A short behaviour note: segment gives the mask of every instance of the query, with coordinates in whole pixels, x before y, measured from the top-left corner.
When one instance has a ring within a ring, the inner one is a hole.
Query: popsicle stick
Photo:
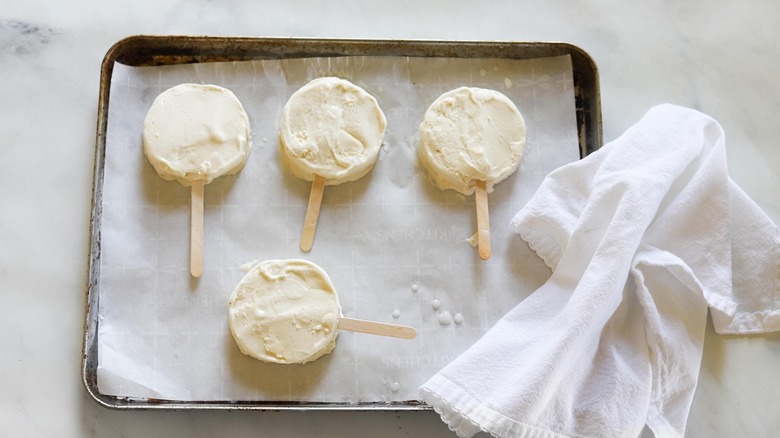
[[[489,218],[488,199],[485,181],[475,181],[475,190],[477,217],[478,243],[479,255],[482,260],[487,260],[491,255],[490,229]]]
[[[191,193],[191,214],[190,259],[190,272],[193,277],[199,277],[202,275],[203,263],[203,221],[204,199],[204,180],[196,180],[192,182]]]
[[[343,330],[383,336],[407,339],[414,339],[417,335],[416,331],[413,327],[369,321],[351,318],[341,317],[338,325],[338,329]]]
[[[319,216],[321,203],[323,197],[325,181],[323,177],[315,175],[312,185],[305,218],[300,244],[300,249],[306,252],[311,250]]]

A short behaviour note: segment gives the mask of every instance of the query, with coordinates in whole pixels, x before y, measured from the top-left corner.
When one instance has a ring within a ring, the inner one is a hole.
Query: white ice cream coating
[[[332,351],[336,342],[338,322],[341,316],[341,309],[336,291],[325,270],[306,260],[289,259],[285,260],[270,260],[258,263],[247,273],[234,290],[228,303],[229,327],[242,353],[263,361],[283,364],[302,363],[312,361]]]
[[[508,177],[517,169],[523,154],[526,138],[525,120],[510,99],[497,91],[471,87],[461,87],[443,94],[433,102],[426,112],[420,127],[419,157],[434,183],[442,189],[452,189],[469,196],[474,190],[474,181],[486,181],[488,191],[492,191],[493,185]]]
[[[375,98],[359,87],[343,79],[332,77],[325,77],[313,80],[295,92],[282,110],[280,133],[282,159],[295,176],[310,181],[317,175],[323,177],[328,186],[356,180],[368,173],[376,161],[386,128],[386,119]]]
[[[154,101],[145,118],[143,129],[144,152],[147,158],[159,175],[166,180],[176,180],[187,187],[195,180],[203,180],[207,183],[224,174],[237,172],[243,167],[250,150],[248,117],[240,102],[231,91],[215,85],[181,84],[164,91]]]

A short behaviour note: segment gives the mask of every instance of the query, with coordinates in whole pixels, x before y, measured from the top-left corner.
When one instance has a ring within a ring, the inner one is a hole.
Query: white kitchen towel
[[[655,106],[622,136],[584,159],[552,172],[524,208],[514,218],[511,225],[554,271],[547,282],[505,315],[488,333],[421,387],[421,395],[462,438],[484,430],[498,437],[636,437],[646,424],[657,437],[683,437],[700,367],[708,307],[718,333],[759,333],[780,330],[780,293],[778,289],[780,230],[728,177],[723,130],[715,120],[697,111],[672,105]]]

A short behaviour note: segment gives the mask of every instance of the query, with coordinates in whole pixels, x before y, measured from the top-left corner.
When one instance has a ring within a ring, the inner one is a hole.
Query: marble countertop
[[[210,1],[174,2],[143,0],[121,4],[102,1],[58,2],[32,1],[6,2],[0,10],[0,161],[9,173],[0,183],[0,430],[4,436],[146,436],[415,436],[438,437],[454,436],[433,412],[346,412],[272,413],[200,412],[117,412],[98,406],[83,389],[80,374],[93,161],[100,63],[108,48],[119,39],[136,34],[165,34],[355,38],[452,39],[543,41],[567,41],[583,48],[595,59],[600,71],[605,142],[616,138],[655,103],[670,102],[699,109],[720,121],[726,131],[729,171],[733,179],[779,224],[780,214],[780,124],[774,119],[780,112],[780,3],[773,0],[743,2],[586,1],[519,2],[503,0],[488,3],[444,0],[379,2],[371,1]],[[780,425],[775,406],[780,390],[776,373],[780,359],[780,334],[741,337],[716,335],[709,325],[699,383],[688,425],[687,436],[777,436]]]

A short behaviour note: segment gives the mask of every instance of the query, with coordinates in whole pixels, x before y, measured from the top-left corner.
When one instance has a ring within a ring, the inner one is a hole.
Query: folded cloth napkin
[[[483,430],[499,437],[549,437],[572,436],[623,437],[639,436],[646,424],[657,437],[682,437],[696,386],[701,359],[708,307],[718,333],[759,333],[780,330],[780,294],[779,290],[780,230],[727,176],[723,130],[715,120],[697,111],[667,104],[655,107],[622,136],[584,159],[551,172],[525,207],[513,218],[512,227],[554,271],[548,281],[515,307],[470,348],[421,386],[421,398],[436,409],[451,429],[464,438]]]

